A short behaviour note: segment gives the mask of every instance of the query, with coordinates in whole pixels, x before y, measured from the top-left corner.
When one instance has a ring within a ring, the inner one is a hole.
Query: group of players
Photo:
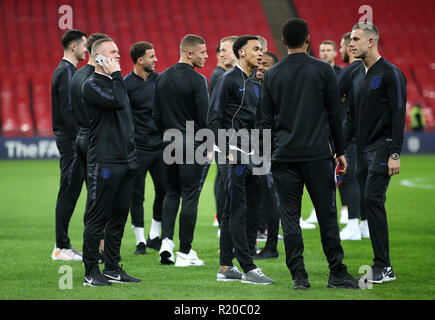
[[[161,263],[183,267],[204,265],[192,248],[199,198],[213,155],[224,160],[217,162],[215,193],[220,233],[220,264],[217,281],[235,281],[266,285],[274,282],[254,264],[255,259],[277,257],[278,228],[281,220],[287,263],[297,291],[311,287],[303,259],[303,242],[301,230],[301,203],[303,188],[307,188],[314,206],[324,252],[330,268],[328,288],[360,288],[359,282],[349,273],[342,261],[344,253],[340,243],[335,196],[336,171],[361,188],[357,196],[349,196],[347,205],[367,219],[375,258],[369,282],[380,283],[396,279],[389,260],[388,229],[385,208],[385,193],[391,176],[399,173],[406,100],[406,81],[401,71],[378,54],[379,31],[374,24],[357,24],[343,37],[342,51],[357,59],[337,75],[331,65],[308,55],[310,41],[308,27],[304,20],[295,17],[282,25],[283,44],[288,48],[288,56],[279,62],[275,54],[265,50],[266,43],[262,37],[247,35],[222,38],[217,50],[221,62],[210,77],[210,87],[206,78],[193,69],[203,67],[208,57],[206,43],[200,36],[188,34],[180,42],[180,61],[159,75],[154,71],[157,59],[153,44],[137,41],[129,50],[135,69],[125,77],[121,75],[118,47],[108,35],[96,33],[89,36],[78,30],[69,30],[62,37],[64,56],[54,74],[52,84],[53,129],[60,154],[61,181],[56,208],[56,244],[52,254],[53,260],[82,260],[85,267],[84,286],[106,286],[114,282],[141,282],[120,267],[120,247],[129,211],[136,239],[136,254],[145,254],[147,247],[158,250]],[[204,151],[209,161],[205,164],[186,161],[188,145],[193,144],[196,151],[201,142],[187,140],[187,122],[194,122],[194,133],[208,127],[217,138],[219,130],[249,131],[259,129],[271,131],[271,170],[261,175],[254,174],[252,155],[261,155],[264,150],[240,143],[236,136],[228,136],[225,148],[216,152]],[[84,217],[83,254],[71,247],[67,229],[84,181],[87,187],[87,199]],[[183,153],[181,163],[166,163],[163,135],[168,129],[176,129],[183,134],[179,144]],[[149,170],[155,189],[152,221],[148,238],[144,238],[144,210],[145,177]],[[265,221],[268,231],[266,247],[257,254],[255,244],[261,216]],[[174,255],[174,229],[180,202],[179,231],[179,251]],[[76,71],[77,62],[85,59],[86,50],[89,54],[88,64]],[[242,272],[233,263],[234,257],[239,261]],[[102,261],[105,265],[102,273],[98,267]],[[358,162],[358,175],[354,174]]]

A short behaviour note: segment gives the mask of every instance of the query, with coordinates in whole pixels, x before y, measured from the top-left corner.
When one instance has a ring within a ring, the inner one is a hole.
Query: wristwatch
[[[394,153],[390,155],[390,159],[391,158],[394,160],[398,160],[400,156],[398,153]]]

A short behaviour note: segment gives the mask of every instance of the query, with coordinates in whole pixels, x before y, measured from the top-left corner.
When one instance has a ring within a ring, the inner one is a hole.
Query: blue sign
[[[58,151],[55,139],[54,137],[0,137],[0,159],[55,159],[60,157],[59,151]]]

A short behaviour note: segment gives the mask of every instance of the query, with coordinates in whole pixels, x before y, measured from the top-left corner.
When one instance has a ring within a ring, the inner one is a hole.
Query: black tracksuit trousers
[[[162,212],[163,202],[167,188],[167,176],[166,167],[163,161],[163,148],[152,152],[149,152],[137,150],[137,155],[140,166],[135,181],[135,185],[130,205],[131,219],[132,225],[138,227],[144,228],[144,206],[143,208],[145,189],[145,184],[147,172],[149,172],[152,178],[154,184],[155,196],[153,206],[153,219],[160,222],[162,221]]]
[[[246,228],[247,224],[245,220],[253,218],[248,216],[248,205],[253,204],[247,200],[255,197],[259,198],[258,190],[258,186],[255,180],[258,176],[253,176],[247,166],[240,164],[226,164],[226,174],[224,175],[225,191],[225,209],[221,220],[220,249],[220,265],[225,266],[233,266],[232,260],[236,257],[242,269],[246,273],[256,268],[256,266],[253,262],[252,255],[249,249]]]
[[[267,238],[265,247],[266,247],[273,251],[277,250],[279,228],[280,212],[279,213],[280,207],[279,199],[271,173],[270,174],[254,176],[253,178],[258,188],[252,193],[247,193],[247,214],[246,229],[249,248],[251,255],[256,255],[255,248],[257,235],[257,231],[259,230],[263,220],[266,222],[267,230]]]
[[[202,165],[194,163],[195,164],[175,164],[167,165],[168,182],[167,191],[163,203],[162,226],[162,239],[166,238],[173,240],[176,219],[180,203],[180,197],[182,200],[179,223],[180,252],[188,254],[192,246],[197,217],[198,205],[200,195],[210,164]]]
[[[130,202],[133,190],[134,180],[137,170],[130,170],[128,164],[99,163],[95,164],[88,164],[88,204],[89,206],[84,219],[85,225],[83,239],[83,260],[85,267],[85,274],[88,275],[92,269],[98,267],[99,253],[99,247],[101,236],[104,229],[104,242],[105,240],[104,256],[105,270],[112,271],[118,269],[121,258],[120,253],[120,249],[125,225],[128,215]]]
[[[56,246],[61,249],[66,248],[70,248],[70,240],[68,236],[68,232],[69,224],[82,188],[85,175],[84,171],[77,156],[74,141],[69,140],[63,141],[56,139],[56,143],[60,154],[60,186],[57,198],[55,213],[56,217],[55,221],[56,229]]]
[[[365,214],[361,215],[360,207],[360,203],[361,195],[359,183],[356,175],[358,168],[356,147],[355,143],[350,143],[347,148],[345,152],[345,157],[348,165],[346,173],[342,178],[342,182],[339,188],[340,193],[341,197],[342,205],[348,206],[348,219],[357,219],[361,217],[361,220],[366,220]]]
[[[301,228],[300,229],[301,206],[303,190],[305,184],[315,208],[320,230],[321,239],[323,250],[328,262],[331,273],[337,275],[341,275],[346,271],[346,267],[342,262],[344,254],[340,241],[337,214],[334,175],[335,164],[331,158],[301,162],[272,162],[272,173],[277,190],[279,195],[281,207],[281,219],[284,236],[284,242],[286,254],[286,263],[292,275],[293,279],[298,276],[307,277],[303,256],[304,247]]]
[[[388,172],[388,167],[389,149],[380,149],[358,154],[358,164],[359,168],[357,176],[360,184],[361,194],[361,214],[367,217],[371,240],[374,253],[374,266],[379,267],[386,267],[390,266],[389,246],[389,238],[387,216],[385,208],[386,194],[390,179]]]
[[[216,211],[217,219],[220,226],[220,224],[221,218],[223,214],[225,201],[225,195],[224,176],[226,171],[225,166],[226,165],[216,164],[216,169],[217,171],[214,184],[214,191],[216,207]]]

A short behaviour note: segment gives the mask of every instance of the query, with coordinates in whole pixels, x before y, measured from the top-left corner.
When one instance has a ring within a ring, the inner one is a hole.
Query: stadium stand
[[[5,136],[51,135],[51,112],[50,85],[52,74],[63,54],[59,39],[65,31],[59,28],[59,19],[65,14],[58,9],[63,5],[71,5],[73,16],[73,28],[82,30],[89,35],[94,32],[108,33],[116,42],[120,50],[122,73],[127,74],[133,68],[129,56],[129,48],[134,42],[145,40],[154,44],[158,58],[157,71],[161,72],[179,60],[179,42],[186,33],[194,33],[203,36],[208,45],[209,58],[204,68],[198,71],[209,77],[216,64],[214,49],[222,37],[234,34],[252,34],[261,33],[268,41],[270,50],[276,51],[275,44],[259,0],[230,1],[160,0],[144,1],[134,0],[118,1],[114,0],[98,1],[70,0],[61,1],[53,0],[2,0],[0,4],[0,44],[5,60],[0,65],[0,104],[1,134]],[[82,67],[85,62],[80,62],[78,68]]]
[[[118,1],[114,0],[98,1],[72,0],[1,0],[0,5],[0,44],[4,60],[0,65],[0,133],[4,136],[51,136],[51,119],[50,86],[52,74],[62,56],[60,37],[66,31],[59,28],[59,21],[64,13],[58,11],[63,4],[72,7],[73,28],[85,31],[88,35],[94,32],[108,33],[118,44],[121,56],[121,66],[123,74],[130,72],[132,67],[128,51],[133,42],[144,40],[154,43],[158,58],[157,71],[161,72],[179,60],[178,49],[179,41],[186,33],[195,33],[204,37],[208,45],[209,58],[204,68],[198,71],[209,77],[216,64],[214,49],[222,37],[234,34],[262,34],[268,41],[270,51],[278,52],[260,0],[213,0],[207,1],[185,0],[152,0],[144,1],[134,0]],[[371,5],[374,22],[379,25],[381,32],[381,54],[404,71],[408,81],[408,108],[417,101],[422,103],[429,129],[435,130],[435,44],[432,40],[431,31],[435,29],[433,18],[434,10],[430,0],[398,0],[393,2],[385,0],[335,0],[331,1],[313,0],[289,0],[294,6],[298,15],[309,22],[314,53],[317,57],[320,41],[330,39],[339,43],[341,35],[349,30],[361,16],[358,10],[361,5]],[[335,63],[343,65],[338,57]],[[84,65],[85,61],[78,64],[78,68]]]
[[[309,23],[312,48],[317,58],[319,47],[322,40],[329,39],[335,41],[339,47],[342,34],[350,31],[352,27],[366,12],[359,13],[359,7],[368,5],[372,8],[373,22],[379,27],[381,35],[380,44],[380,54],[403,71],[408,81],[408,97],[407,110],[409,110],[415,102],[421,102],[426,118],[428,130],[435,130],[435,45],[431,31],[435,29],[435,23],[433,19],[435,9],[431,0],[397,0],[393,1],[381,0],[356,0],[352,1],[344,0],[325,1],[317,0],[293,0],[293,4],[299,17],[304,19]],[[339,55],[335,61],[337,65],[343,65]],[[411,123],[407,115],[407,124]]]

